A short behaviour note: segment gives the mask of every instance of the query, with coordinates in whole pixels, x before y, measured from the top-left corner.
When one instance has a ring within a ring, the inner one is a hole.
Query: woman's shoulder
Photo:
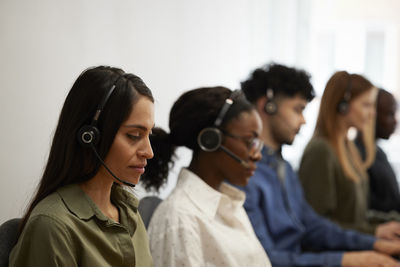
[[[71,211],[71,200],[72,196],[65,195],[65,191],[71,192],[72,191],[77,191],[75,185],[69,185],[61,188],[52,193],[39,202],[33,209],[29,219],[30,220],[34,218],[40,218],[43,220],[56,221],[66,226],[69,223],[73,224],[72,220],[76,219],[76,215],[72,209]],[[75,203],[80,203],[82,202],[81,206],[85,204],[81,201],[82,196],[78,195],[73,195]]]
[[[38,203],[32,211],[30,218],[31,217],[39,216],[54,217],[58,217],[65,213],[67,210],[62,200],[62,199],[57,192],[53,192],[53,193],[46,197]]]
[[[69,236],[68,225],[69,220],[67,215],[66,209],[57,193],[53,193],[38,203],[33,210],[28,219],[24,228],[23,233],[24,236],[29,237],[35,236],[36,237],[42,236],[44,240],[47,236],[58,235],[64,235]]]
[[[305,153],[313,153],[317,152],[324,153],[330,153],[333,151],[331,146],[327,139],[326,139],[322,137],[313,137],[309,142],[306,147],[305,149]]]
[[[333,148],[327,139],[326,139],[322,137],[313,137],[309,142],[304,150],[300,166],[300,169],[306,165],[310,164],[308,163],[315,164],[319,162],[325,164],[328,162],[337,162],[337,159],[336,154]]]
[[[68,231],[66,225],[65,220],[63,220],[62,216],[58,216],[54,214],[46,212],[42,213],[40,213],[36,212],[35,214],[31,214],[24,228],[24,231],[33,231],[43,233],[59,232],[60,230],[63,232],[67,233]]]
[[[189,226],[190,222],[197,221],[197,217],[200,215],[198,208],[193,204],[189,198],[187,198],[183,192],[171,192],[173,193],[160,203],[154,212],[151,220],[151,224],[158,225]]]
[[[160,203],[155,211],[156,216],[172,218],[176,218],[181,217],[185,214],[190,213],[190,209],[191,210],[188,206],[188,204],[187,199],[180,193],[172,192],[172,194],[170,195]]]

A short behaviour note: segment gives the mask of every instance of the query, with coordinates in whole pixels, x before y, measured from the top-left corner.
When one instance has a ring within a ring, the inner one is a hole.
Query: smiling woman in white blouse
[[[262,144],[258,137],[262,130],[262,123],[258,114],[240,92],[232,92],[225,87],[197,88],[185,93],[174,103],[170,113],[170,134],[156,127],[151,138],[155,158],[150,160],[142,181],[147,189],[158,189],[165,181],[174,158],[174,151],[177,146],[184,146],[194,151],[189,167],[181,169],[176,187],[167,199],[158,206],[150,222],[149,229],[150,247],[155,266],[271,266],[268,257],[256,237],[243,206],[245,194],[229,184],[245,186],[256,168],[256,163],[261,157],[260,151]]]

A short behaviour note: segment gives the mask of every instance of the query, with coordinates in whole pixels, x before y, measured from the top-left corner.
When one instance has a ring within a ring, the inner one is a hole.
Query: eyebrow
[[[300,105],[297,105],[297,107],[302,109],[303,111],[305,109],[307,105],[302,104],[298,104]]]
[[[250,132],[245,134],[245,135],[249,134],[254,138],[258,138],[259,136],[259,134],[258,133],[254,131],[250,131]]]
[[[253,131],[252,132],[253,136],[257,138],[260,136],[257,132]]]
[[[148,128],[142,125],[138,124],[130,124],[126,125],[123,125],[124,127],[129,128],[136,128],[140,129],[144,131],[147,131],[148,129]],[[152,130],[155,126],[154,124],[150,130]]]

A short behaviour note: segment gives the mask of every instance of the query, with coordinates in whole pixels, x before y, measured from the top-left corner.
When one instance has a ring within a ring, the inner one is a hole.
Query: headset
[[[90,125],[86,125],[82,126],[78,132],[78,140],[81,145],[85,147],[91,147],[92,145],[96,145],[99,143],[100,137],[100,132],[98,128],[97,127],[97,123],[101,113],[108,100],[116,87],[114,83],[112,86],[107,92],[99,104],[97,108],[94,116],[92,120]]]
[[[219,114],[216,119],[213,127],[209,127],[202,129],[198,135],[197,141],[201,149],[208,152],[212,152],[217,150],[221,146],[222,140],[222,131],[218,128],[221,124],[227,112],[232,104],[233,104],[232,95],[230,97],[226,99],[224,104],[219,113]]]
[[[101,134],[97,127],[97,123],[100,116],[105,106],[116,87],[116,85],[120,78],[125,76],[121,75],[115,82],[112,86],[106,93],[103,98],[100,102],[92,119],[91,124],[82,126],[79,130],[77,135],[78,141],[83,147],[90,147],[100,162],[105,168],[115,179],[124,184],[131,187],[135,187],[135,184],[133,184],[117,177],[109,168],[105,163],[98,153],[95,146],[99,143]]]
[[[343,97],[340,101],[337,106],[337,110],[340,114],[344,115],[348,113],[350,103],[351,95],[351,87],[352,83],[351,78],[351,74],[349,74],[349,76],[345,90]]]
[[[266,95],[267,99],[266,103],[264,107],[264,111],[269,115],[274,115],[276,114],[278,110],[278,106],[275,101],[274,98],[274,92],[272,88],[268,88],[266,91]]]
[[[222,145],[223,133],[219,128],[226,114],[233,103],[233,96],[236,91],[233,91],[229,97],[225,101],[212,127],[208,127],[201,130],[198,135],[197,140],[199,146],[202,150],[208,152],[212,152],[221,149],[230,156],[237,161],[243,166],[247,168],[250,166],[247,161],[242,159],[227,148]]]

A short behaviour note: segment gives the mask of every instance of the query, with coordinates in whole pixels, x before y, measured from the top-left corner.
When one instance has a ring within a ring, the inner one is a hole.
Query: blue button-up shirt
[[[350,230],[344,230],[332,222],[316,214],[306,201],[297,175],[288,162],[283,160],[279,155],[266,146],[262,151],[263,158],[258,164],[255,174],[250,180],[248,185],[242,189],[246,192],[245,208],[258,238],[266,251],[274,267],[287,266],[341,266],[343,252],[350,250],[372,250],[375,237]],[[278,173],[283,173],[284,177],[279,178]],[[303,248],[307,248],[310,252],[305,252]],[[278,171],[280,165],[281,171]]]

